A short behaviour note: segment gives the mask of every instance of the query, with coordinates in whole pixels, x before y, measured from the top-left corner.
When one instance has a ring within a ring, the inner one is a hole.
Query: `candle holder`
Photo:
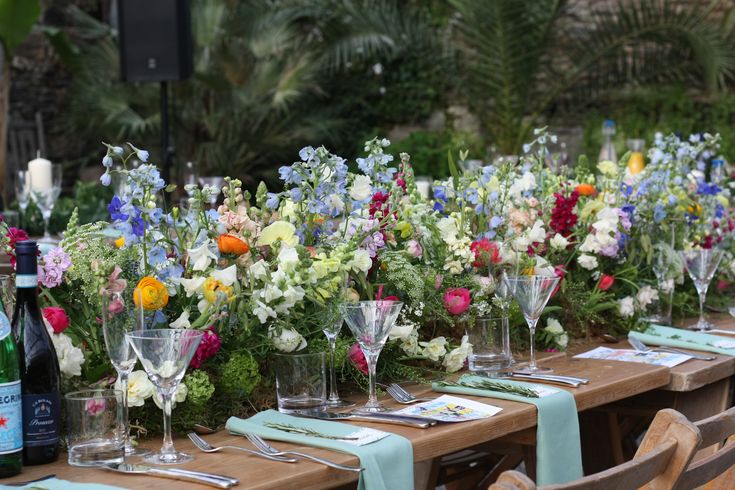
[[[63,170],[61,164],[48,164],[48,166],[40,166],[33,168],[30,161],[29,166],[28,179],[31,192],[31,197],[42,213],[44,224],[44,236],[38,243],[58,243],[58,240],[52,237],[49,232],[49,223],[52,212],[56,202],[61,193],[62,177]]]

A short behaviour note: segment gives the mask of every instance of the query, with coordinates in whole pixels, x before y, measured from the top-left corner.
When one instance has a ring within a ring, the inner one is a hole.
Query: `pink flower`
[[[369,374],[368,373],[368,367],[366,359],[362,350],[358,343],[354,343],[350,348],[348,352],[348,356],[350,360],[357,369],[365,375]]]
[[[598,288],[603,291],[606,291],[612,287],[616,279],[612,276],[607,274],[603,274],[600,278],[598,285]]]
[[[439,290],[440,289],[443,282],[443,277],[441,274],[437,274],[435,278],[435,280],[434,284],[435,290]]]
[[[47,288],[53,288],[62,284],[63,280],[63,271],[57,266],[53,264],[44,264],[38,268],[38,282]]]
[[[122,301],[119,297],[115,296],[110,303],[108,307],[108,312],[113,315],[115,315],[123,311],[124,309],[124,305]]]
[[[200,368],[203,362],[217,354],[221,347],[221,340],[215,331],[213,327],[209,327],[204,333],[195,353],[190,363],[190,367],[195,368]]]
[[[406,249],[410,255],[416,258],[420,258],[423,254],[423,250],[420,244],[417,240],[410,240],[406,245]]]
[[[104,399],[91,399],[86,402],[85,407],[88,414],[95,416],[104,411],[106,407],[106,403]]]
[[[113,271],[110,275],[108,279],[107,285],[105,287],[106,290],[112,293],[119,293],[123,291],[127,286],[127,281],[124,279],[120,279],[119,276],[122,271],[120,267],[116,265]]]
[[[500,250],[497,244],[486,238],[482,238],[481,240],[472,242],[470,248],[473,253],[475,258],[472,265],[475,267],[487,267],[493,264],[497,264],[501,262]]]
[[[465,312],[469,307],[471,303],[471,298],[470,291],[465,288],[449,288],[445,293],[443,297],[443,302],[446,309],[451,315],[459,315]]]
[[[70,324],[70,320],[63,308],[57,307],[47,307],[42,310],[43,316],[51,326],[55,334],[61,334]]]

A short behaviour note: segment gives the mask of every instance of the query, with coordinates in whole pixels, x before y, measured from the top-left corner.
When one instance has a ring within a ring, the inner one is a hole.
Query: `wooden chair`
[[[702,420],[695,424],[701,433],[702,441],[699,449],[707,448],[714,445],[718,445],[727,440],[724,446],[714,453],[700,460],[693,462],[685,471],[675,489],[687,490],[706,485],[707,490],[727,490],[735,488],[735,406],[722,413]]]
[[[645,488],[651,490],[670,490],[676,486],[702,440],[699,429],[678,412],[670,409],[663,409],[657,413],[633,460],[599,473],[568,483],[540,487],[541,490],[599,490]],[[495,484],[491,485],[488,490],[533,490],[537,488],[533,481],[521,473],[513,471],[503,473]]]

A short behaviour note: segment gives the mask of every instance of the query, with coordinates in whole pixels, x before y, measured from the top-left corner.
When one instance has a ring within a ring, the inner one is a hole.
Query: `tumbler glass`
[[[96,466],[114,463],[122,463],[124,459],[125,430],[122,413],[122,391],[105,389],[72,392],[65,395],[67,420],[68,424],[67,440],[68,444],[68,464],[74,466]]]
[[[298,354],[276,354],[275,370],[276,376],[276,385],[278,408],[280,412],[289,413],[303,411],[324,410],[326,402],[326,378],[325,355],[322,351],[318,353]]]
[[[505,333],[503,328],[508,324],[501,318],[477,318],[474,324],[467,327],[466,332],[469,341],[472,346],[472,352],[469,357],[469,371],[476,373],[492,376],[508,368],[511,363],[504,346]]]

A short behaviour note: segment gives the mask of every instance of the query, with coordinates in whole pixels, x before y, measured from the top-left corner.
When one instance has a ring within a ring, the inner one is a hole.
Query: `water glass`
[[[318,353],[298,354],[277,354],[275,363],[276,385],[278,408],[280,412],[287,413],[308,410],[323,410],[326,402],[326,378],[325,355],[322,351]]]
[[[124,426],[122,414],[122,391],[105,389],[72,392],[65,395],[67,420],[68,463],[73,466],[95,466],[116,463],[122,463],[124,459]]]
[[[467,327],[466,334],[472,347],[472,351],[469,357],[469,371],[476,373],[492,376],[510,367],[510,359],[505,351],[504,340],[506,336],[505,327],[508,323],[502,318],[477,318],[474,324]]]

